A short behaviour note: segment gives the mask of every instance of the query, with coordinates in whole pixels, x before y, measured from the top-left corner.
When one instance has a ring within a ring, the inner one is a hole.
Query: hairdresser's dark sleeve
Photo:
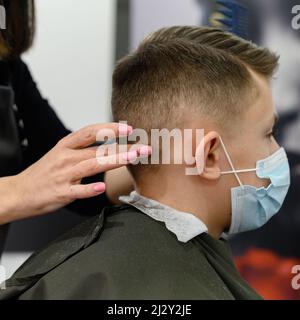
[[[70,132],[61,122],[54,111],[50,106],[47,100],[42,97],[34,81],[26,64],[21,59],[17,59],[10,63],[12,74],[12,84],[15,95],[15,103],[18,109],[18,112],[24,124],[21,126],[24,126],[21,138],[27,139],[28,145],[23,153],[24,167],[28,166],[35,162],[51,149],[56,143]]]
[[[15,95],[15,103],[18,109],[18,113],[23,124],[20,138],[28,141],[28,145],[23,152],[23,167],[24,169],[38,160],[52,148],[56,145],[57,142],[71,132],[65,127],[49,104],[47,100],[42,97],[35,82],[32,77],[30,71],[25,63],[20,59],[9,62],[12,76],[12,84]],[[76,201],[70,206],[72,210],[86,214],[97,214],[101,208],[109,204],[106,194],[97,197],[86,200]],[[104,173],[90,178],[83,179],[82,183],[89,183],[104,180]]]

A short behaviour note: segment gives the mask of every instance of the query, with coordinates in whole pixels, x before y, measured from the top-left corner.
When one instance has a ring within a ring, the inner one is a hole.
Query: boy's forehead
[[[278,117],[272,99],[258,99],[256,104],[255,102],[251,108],[250,106],[250,112],[248,113],[247,120],[251,126],[252,125],[268,126],[274,124]]]
[[[273,100],[271,87],[270,82],[266,78],[261,76],[254,72],[251,72],[252,76],[253,76],[258,93],[256,97],[253,101],[249,108],[248,112],[246,114],[247,121],[255,123],[264,125],[268,123],[274,123],[278,116],[276,112]]]

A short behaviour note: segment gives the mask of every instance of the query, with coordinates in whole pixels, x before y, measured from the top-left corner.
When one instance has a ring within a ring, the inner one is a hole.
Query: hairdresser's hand
[[[96,142],[96,137],[100,129],[108,129],[117,136],[125,136],[131,133],[132,127],[113,123],[111,124],[95,125],[84,128],[67,136],[62,140],[40,160],[21,173],[15,176],[0,179],[0,225],[15,220],[42,214],[53,211],[70,203],[76,199],[82,199],[97,196],[105,191],[105,184],[101,182],[92,184],[84,185],[81,184],[81,179],[88,176],[92,176],[102,172],[123,166],[136,159],[137,157],[148,156],[151,151],[146,147],[140,147],[135,151],[127,152],[127,148],[122,153],[107,156],[104,152],[99,153],[98,147],[87,147]],[[98,154],[101,154],[101,165],[99,162]],[[103,160],[114,160],[105,164]]]

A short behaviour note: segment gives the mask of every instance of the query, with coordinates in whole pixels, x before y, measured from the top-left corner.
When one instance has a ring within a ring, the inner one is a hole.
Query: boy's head
[[[138,166],[130,168],[138,189],[145,194],[174,206],[179,197],[178,209],[191,212],[198,206],[204,215],[203,220],[209,225],[220,219],[225,227],[230,223],[230,189],[238,184],[233,175],[221,176],[220,172],[231,169],[220,142],[221,136],[234,163],[236,169],[255,168],[257,160],[263,159],[279,148],[272,135],[275,112],[270,87],[270,80],[278,64],[278,57],[269,51],[221,30],[207,27],[172,27],[162,29],[149,35],[134,52],[128,55],[119,62],[115,69],[113,78],[112,110],[115,121],[126,121],[135,128],[145,129],[149,134],[151,129],[204,129],[204,171],[197,176],[186,176],[182,165]],[[268,185],[269,181],[259,179],[254,173],[246,173],[241,176],[242,183],[259,187]],[[193,143],[194,156],[198,147]]]

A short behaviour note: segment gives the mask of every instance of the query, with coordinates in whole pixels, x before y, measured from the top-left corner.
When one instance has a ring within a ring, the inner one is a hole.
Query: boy
[[[21,299],[246,299],[260,299],[259,295],[240,277],[234,265],[228,244],[222,237],[223,233],[231,234],[258,228],[279,210],[289,187],[289,165],[284,150],[278,146],[272,135],[272,130],[276,117],[269,83],[278,62],[278,57],[266,49],[259,48],[251,43],[217,29],[202,27],[173,27],[159,30],[145,39],[136,51],[122,59],[117,65],[113,77],[112,109],[115,121],[127,121],[135,127],[143,129],[150,135],[151,129],[204,129],[204,136],[201,142],[202,149],[193,139],[192,152],[195,159],[201,150],[202,168],[197,175],[186,175],[186,164],[130,165],[129,169],[135,181],[135,191],[128,196],[120,197],[125,206],[104,209],[101,215],[78,226],[46,249],[30,258],[7,283],[2,296],[6,298],[17,296]],[[155,152],[162,153],[159,147]],[[176,149],[176,143],[170,149]]]

